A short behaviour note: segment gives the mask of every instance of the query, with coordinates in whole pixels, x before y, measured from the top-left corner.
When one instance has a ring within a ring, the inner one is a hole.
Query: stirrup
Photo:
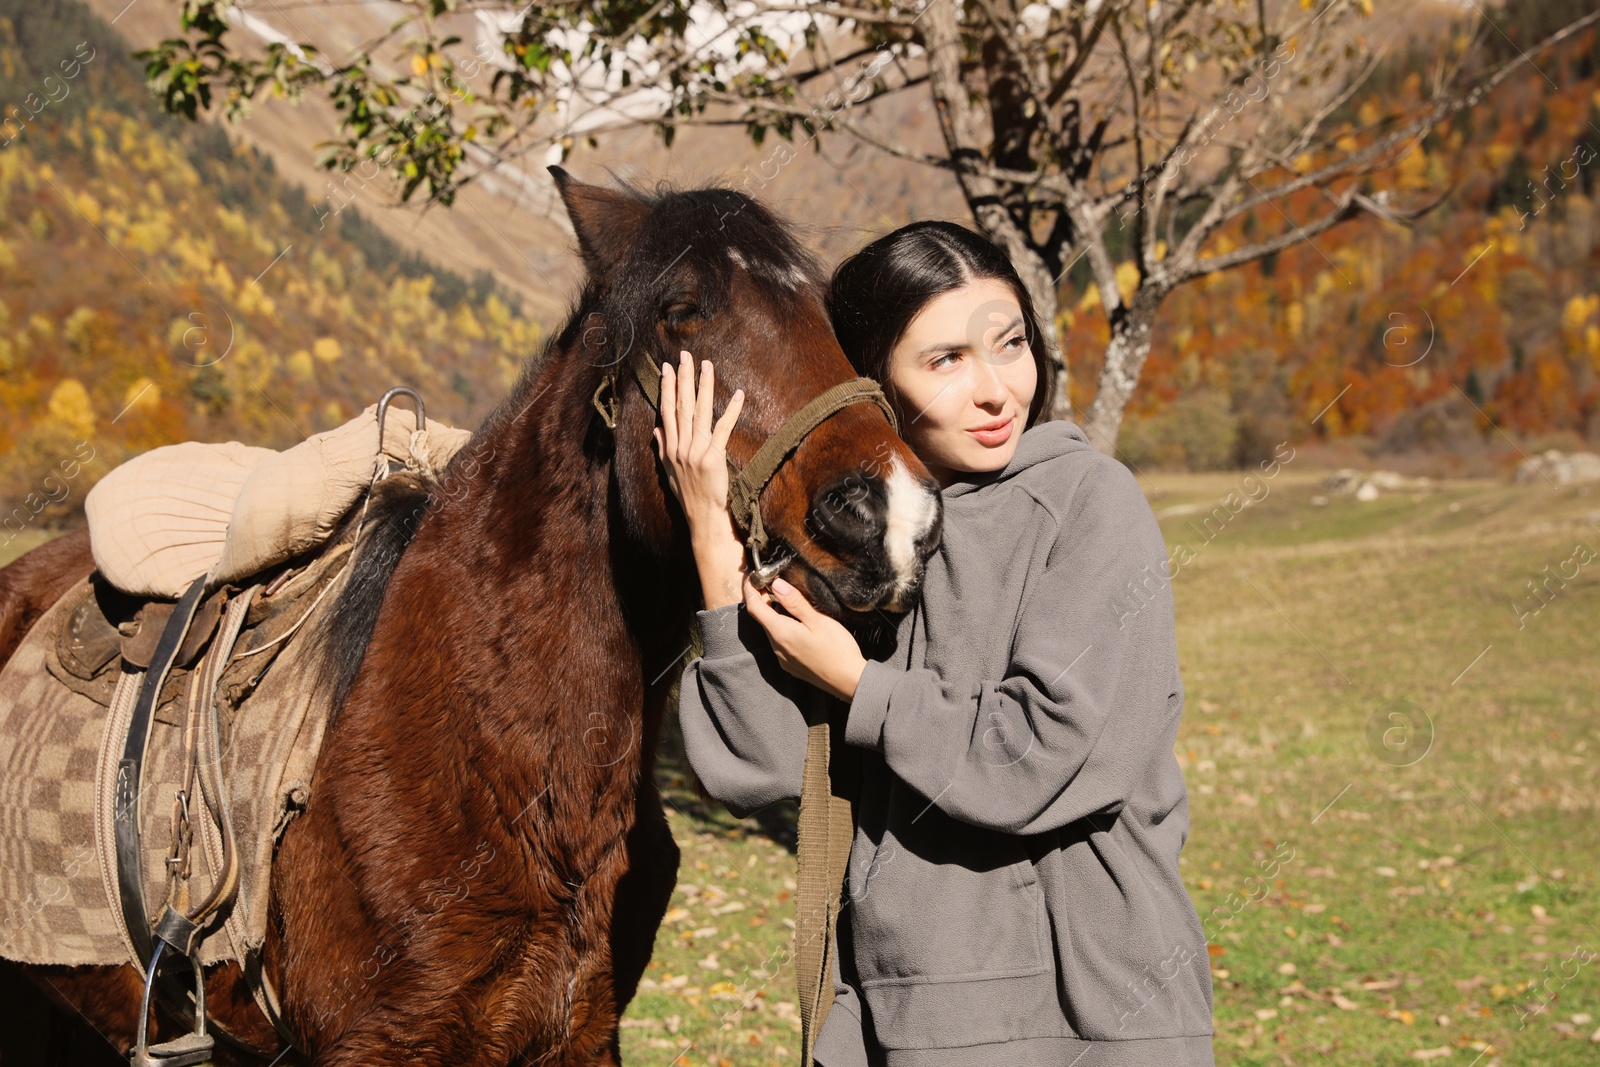
[[[195,1031],[154,1046],[147,1045],[150,1003],[159,965],[168,942],[158,936],[146,972],[136,1043],[129,1055],[130,1067],[189,1067],[210,1064],[215,1044],[214,1038],[207,1032],[207,1014],[205,1008],[204,971],[196,955],[189,957],[196,980],[195,1003]]]

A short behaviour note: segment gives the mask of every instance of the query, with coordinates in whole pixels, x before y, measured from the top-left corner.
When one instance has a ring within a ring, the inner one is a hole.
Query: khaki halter
[[[892,428],[899,433],[897,418],[878,384],[872,378],[858,377],[830,387],[798,410],[765,442],[742,470],[729,457],[729,508],[745,539],[761,588],[770,577],[759,555],[769,541],[761,516],[760,498],[764,489],[790,455],[809,434],[834,413],[856,403],[873,402],[884,412]],[[653,407],[659,412],[661,373],[658,365],[639,346],[631,346],[628,360],[640,385]],[[591,400],[609,428],[615,428],[618,408],[614,373],[602,378]]]
[[[809,727],[798,818],[795,952],[799,1007],[802,1025],[802,1067],[812,1067],[815,1041],[834,999],[832,945],[855,824],[852,798],[837,791],[830,778],[830,707],[838,702],[820,689],[811,688],[802,710]],[[760,514],[760,494],[788,457],[810,432],[837,411],[855,403],[876,402],[898,434],[898,420],[876,381],[862,376],[830,387],[798,410],[763,444],[742,471],[729,457],[729,505],[736,522],[745,533],[753,567],[752,579],[762,588],[777,573],[777,564],[763,564],[760,554],[768,539]],[[639,346],[631,346],[628,359],[651,406],[660,411],[661,369]],[[614,373],[603,377],[591,400],[609,428],[615,429],[619,404]]]

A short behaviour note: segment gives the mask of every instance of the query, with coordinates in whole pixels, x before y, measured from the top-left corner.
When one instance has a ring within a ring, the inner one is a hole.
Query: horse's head
[[[632,350],[644,351],[657,369],[685,349],[716,364],[714,407],[719,416],[735,387],[747,397],[727,450],[740,468],[798,409],[829,388],[857,376],[833,335],[823,300],[825,282],[820,266],[771,212],[745,194],[718,187],[652,195],[585,184],[552,166],[588,271],[583,300],[562,346],[592,363],[617,370],[616,462],[623,514],[639,538],[662,548],[682,533],[678,510],[649,437],[658,417],[627,365]],[[855,403],[836,412],[805,436],[762,493],[762,519],[770,539],[766,555],[788,559],[781,572],[820,609],[847,623],[870,623],[883,612],[905,611],[919,592],[926,560],[939,542],[942,512],[937,484],[874,403]]]

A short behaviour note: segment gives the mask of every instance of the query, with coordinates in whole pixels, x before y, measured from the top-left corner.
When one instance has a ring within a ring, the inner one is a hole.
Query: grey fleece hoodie
[[[1184,700],[1164,537],[1131,472],[1093,448],[1077,425],[1057,420],[1028,429],[1004,470],[973,475],[944,489],[943,544],[929,561],[921,604],[899,620],[895,650],[884,660],[869,659],[849,706],[833,699],[834,774],[855,781],[857,822],[839,921],[834,1004],[818,1037],[814,1055],[821,1067],[1199,1067],[1212,1065],[1212,990],[1205,936],[1177,866],[1190,821],[1186,788],[1173,748]],[[684,670],[679,711],[688,759],[707,789],[740,816],[801,791],[807,725],[796,699],[804,684],[780,669],[765,633],[741,603],[698,613],[705,651]]]

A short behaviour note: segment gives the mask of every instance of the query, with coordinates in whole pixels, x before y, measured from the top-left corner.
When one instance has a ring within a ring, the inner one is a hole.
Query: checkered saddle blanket
[[[116,806],[129,800],[116,795],[117,770],[143,671],[173,603],[122,594],[96,572],[72,586],[32,628],[0,674],[0,957],[28,963],[82,965],[136,962],[119,904],[114,829]],[[204,601],[159,695],[146,753],[138,806],[145,900],[153,921],[166,900],[176,794],[184,780],[183,745],[189,691],[208,670],[216,679],[222,773],[241,877],[233,905],[202,931],[197,953],[201,964],[258,957],[267,929],[267,893],[274,846],[306,802],[329,714],[328,702],[315,689],[306,639],[349,575],[350,543],[341,539],[310,559],[291,560],[248,581],[258,584],[226,661],[207,663],[209,635],[216,632],[225,601],[242,590],[226,584]],[[211,891],[223,862],[220,832],[205,804],[190,802],[190,890],[197,900]]]

